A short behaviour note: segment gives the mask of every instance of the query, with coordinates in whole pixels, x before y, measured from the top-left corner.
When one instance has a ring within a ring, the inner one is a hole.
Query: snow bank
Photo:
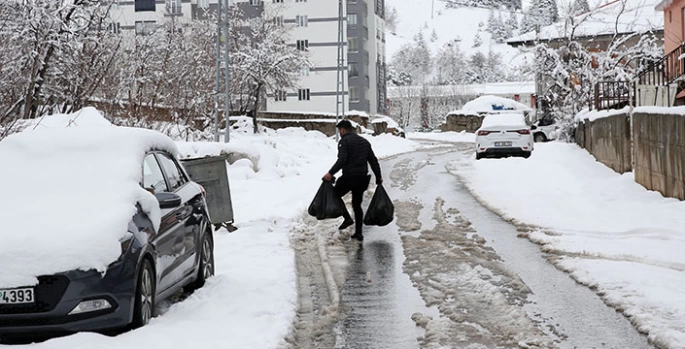
[[[471,158],[453,162],[449,167],[450,171],[460,177],[473,193],[506,218],[543,228],[528,234],[531,239],[543,245],[546,251],[554,251],[562,257],[557,264],[573,273],[577,280],[597,287],[606,301],[622,311],[642,330],[649,333],[651,340],[670,348],[683,348],[685,332],[685,289],[675,286],[684,284],[685,256],[685,202],[666,198],[637,184],[631,174],[619,175],[598,162],[589,154],[575,145],[560,143],[537,144],[531,159],[526,160],[517,158],[476,161]]]
[[[126,234],[129,221],[137,211],[137,202],[149,213],[158,227],[160,215],[158,203],[154,196],[140,187],[141,167],[145,151],[152,149],[163,149],[175,154],[177,149],[171,139],[155,131],[112,126],[94,110],[87,109],[73,114],[45,118],[30,131],[12,135],[0,141],[0,161],[4,170],[0,172],[1,194],[4,204],[0,212],[0,219],[4,225],[0,232],[0,264],[13,267],[0,269],[0,288],[35,285],[38,276],[76,269],[105,271],[108,265],[121,255],[119,239]]]
[[[485,95],[477,98],[465,104],[461,110],[483,113],[514,110],[521,111],[529,111],[533,109],[523,104],[510,99],[491,95]]]
[[[575,116],[575,121],[579,122],[587,120],[592,122],[592,121],[617,115],[625,115],[630,113],[630,107],[628,106],[621,109],[599,110],[594,110],[590,111],[586,108]]]
[[[685,106],[671,107],[643,106],[645,107],[636,107],[634,110],[635,113],[657,114],[660,115],[681,115],[685,116]]]

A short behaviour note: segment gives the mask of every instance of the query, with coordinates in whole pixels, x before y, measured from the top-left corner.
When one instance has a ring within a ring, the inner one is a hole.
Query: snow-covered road
[[[563,348],[596,348],[635,349],[652,348],[623,315],[608,306],[591,290],[578,284],[547,261],[537,245],[518,236],[517,228],[482,206],[447,168],[453,160],[472,156],[472,146],[462,144],[415,152],[394,157],[383,162],[388,190],[396,205],[397,220],[386,228],[367,227],[364,245],[340,241],[333,222],[319,223],[315,229],[328,238],[329,250],[338,252],[342,246],[348,251],[348,258],[345,262],[346,280],[341,286],[342,302],[337,324],[324,326],[336,336],[336,348]],[[339,256],[330,256],[329,261],[340,263]]]

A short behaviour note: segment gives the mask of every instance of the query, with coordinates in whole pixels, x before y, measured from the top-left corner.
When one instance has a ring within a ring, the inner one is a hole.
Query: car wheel
[[[154,315],[155,303],[155,275],[150,261],[146,257],[143,261],[138,277],[135,298],[132,328],[139,328],[148,324],[151,319]]]
[[[210,232],[206,232],[203,236],[200,253],[200,261],[196,281],[188,285],[184,289],[184,291],[191,292],[202,287],[207,279],[214,275],[215,269],[213,247],[213,243]]]
[[[538,142],[538,143],[542,142],[546,142],[547,140],[547,138],[544,133],[536,133],[534,136],[534,142]]]
[[[529,152],[524,152],[522,156],[527,159],[528,158],[531,156],[531,152],[527,151]]]
[[[482,159],[483,156],[481,155],[483,154],[477,153],[476,154],[476,160],[478,160]]]

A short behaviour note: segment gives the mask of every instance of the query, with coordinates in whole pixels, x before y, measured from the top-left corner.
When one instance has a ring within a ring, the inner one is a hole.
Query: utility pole
[[[218,0],[217,18],[216,59],[215,109],[214,112],[214,136],[216,142],[220,142],[220,133],[219,129],[220,117],[220,110],[223,109],[225,123],[224,142],[229,142],[230,138],[230,126],[229,122],[230,112],[230,71],[229,46],[230,42],[229,37],[229,26],[230,0]]]
[[[338,17],[338,28],[337,74],[336,101],[336,126],[340,118],[344,119],[345,111],[345,100],[344,96],[345,90],[344,88],[345,72],[344,30],[345,28],[344,24],[343,0],[339,0]],[[339,133],[336,127],[336,143],[339,139]]]

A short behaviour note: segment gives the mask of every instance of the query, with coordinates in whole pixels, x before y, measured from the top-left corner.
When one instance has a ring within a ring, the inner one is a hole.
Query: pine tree
[[[512,33],[513,36],[513,32],[519,29],[519,25],[517,16],[515,12],[511,12],[510,16],[506,22],[506,27],[510,33]]]
[[[486,31],[492,33],[493,33],[493,29],[495,26],[495,22],[496,20],[494,15],[494,11],[491,10],[489,13],[487,22],[487,26]]]
[[[575,0],[572,6],[572,14],[576,15],[579,14],[586,13],[590,11],[590,7],[587,0]]]
[[[471,47],[477,48],[475,47],[480,47],[482,44],[482,39],[479,32],[478,32],[474,38],[473,46]]]
[[[438,36],[436,31],[434,28],[431,35],[431,37],[430,41],[432,42],[436,42],[438,40]]]
[[[540,5],[538,6],[545,11],[544,14],[549,18],[549,22],[546,24],[550,24],[558,21],[559,19],[559,15],[558,8],[556,0],[539,0]]]

